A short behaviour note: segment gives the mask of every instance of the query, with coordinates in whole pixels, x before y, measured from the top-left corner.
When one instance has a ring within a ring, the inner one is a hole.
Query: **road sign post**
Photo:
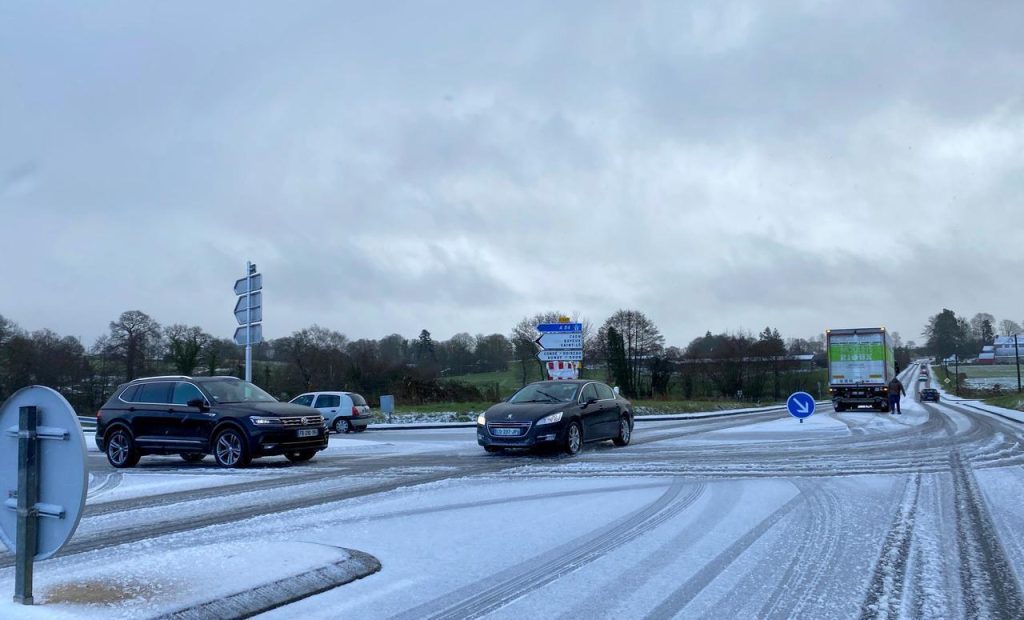
[[[20,389],[0,407],[0,493],[3,497],[3,504],[0,508],[0,541],[15,554],[15,585],[14,602],[26,605],[34,604],[33,592],[34,562],[52,557],[65,545],[77,528],[85,503],[88,481],[85,440],[76,414],[64,398],[54,390],[39,385]]]
[[[246,276],[235,281],[234,290],[235,294],[239,296],[236,302],[234,313],[240,328],[236,330],[234,338],[237,344],[245,346],[245,381],[252,382],[252,371],[251,348],[252,344],[260,342],[262,338],[261,324],[262,318],[262,275],[256,271],[256,265],[247,261]]]
[[[39,464],[37,446],[37,408],[33,406],[19,407],[17,516],[16,535],[16,561],[14,602],[26,605],[33,605],[33,560],[36,553],[37,539],[37,514],[35,508],[38,501],[39,485]]]
[[[815,407],[815,402],[812,396],[805,392],[795,392],[788,397],[787,402],[787,409],[791,415],[799,419],[801,424],[806,418],[813,414]]]
[[[1014,334],[1015,359],[1016,363],[1017,374],[1018,384],[1018,393],[1021,393],[1022,389],[1021,376],[1020,361],[1018,341],[1018,334]]]

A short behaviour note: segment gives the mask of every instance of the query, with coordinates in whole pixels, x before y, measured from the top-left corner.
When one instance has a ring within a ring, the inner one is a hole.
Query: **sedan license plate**
[[[491,430],[495,436],[519,436],[519,428],[495,428]]]
[[[315,437],[318,433],[317,429],[301,429],[297,431],[297,437]]]

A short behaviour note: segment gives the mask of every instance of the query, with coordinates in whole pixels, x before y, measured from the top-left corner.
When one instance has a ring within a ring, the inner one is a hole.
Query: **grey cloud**
[[[778,326],[786,335],[807,336],[834,322],[884,321],[909,335],[942,306],[1019,317],[1020,295],[986,298],[1001,273],[1020,268],[1019,247],[992,242],[993,235],[1020,221],[1024,160],[1023,47],[1015,30],[1024,10],[1015,5],[792,3],[769,10],[757,2],[674,4],[519,3],[512,5],[398,3],[356,8],[325,2],[292,7],[254,3],[205,5],[155,4],[91,7],[28,5],[7,8],[0,38],[0,70],[10,78],[12,96],[1,99],[0,208],[6,219],[0,278],[15,294],[4,294],[1,313],[24,324],[95,337],[122,310],[139,307],[163,322],[197,323],[226,336],[233,329],[228,288],[250,258],[267,273],[268,335],[280,335],[315,322],[364,338],[428,328],[437,335],[505,331],[521,317],[549,307],[574,307],[596,323],[623,306],[645,310],[676,345],[708,330]],[[87,304],[72,316],[40,293],[45,281]],[[27,265],[10,260],[35,248],[36,231],[46,231],[46,254]]]

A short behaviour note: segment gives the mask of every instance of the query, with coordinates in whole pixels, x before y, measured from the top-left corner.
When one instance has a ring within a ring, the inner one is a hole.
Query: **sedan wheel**
[[[566,437],[564,447],[565,452],[570,455],[577,455],[581,449],[583,441],[582,434],[579,422],[573,420],[570,424],[566,432]]]
[[[346,421],[339,417],[334,420],[332,425],[332,429],[337,435],[343,432],[344,427],[347,431]]]
[[[139,461],[140,455],[129,432],[122,428],[117,428],[107,439],[106,453],[109,463],[116,468],[127,468],[134,467]]]
[[[619,431],[617,436],[613,440],[614,444],[618,446],[625,446],[629,444],[631,437],[631,430],[629,421],[627,417],[624,416],[620,418]]]
[[[218,434],[214,446],[214,456],[218,466],[230,468],[239,468],[247,466],[251,459],[244,439],[238,430],[228,428]]]

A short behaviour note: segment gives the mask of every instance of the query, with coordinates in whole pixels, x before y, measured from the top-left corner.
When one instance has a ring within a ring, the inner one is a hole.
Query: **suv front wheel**
[[[226,428],[217,434],[213,448],[214,457],[218,466],[229,468],[240,468],[245,467],[251,462],[251,456],[244,435],[234,428]]]

